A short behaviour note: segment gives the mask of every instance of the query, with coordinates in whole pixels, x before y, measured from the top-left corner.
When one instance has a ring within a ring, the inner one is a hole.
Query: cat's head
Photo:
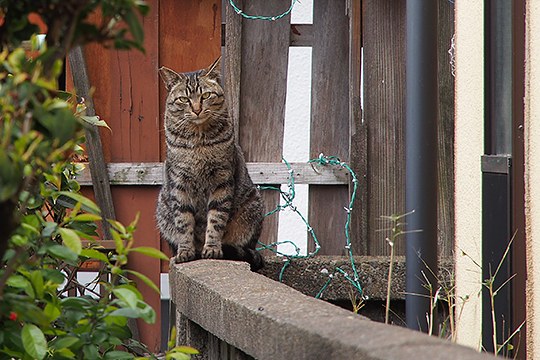
[[[207,68],[198,71],[187,73],[178,73],[168,68],[162,66],[159,70],[159,74],[164,82],[168,93],[166,106],[168,111],[175,119],[187,121],[197,125],[203,124],[210,119],[218,117],[226,113],[225,100],[221,84],[221,58],[218,58],[214,63]]]

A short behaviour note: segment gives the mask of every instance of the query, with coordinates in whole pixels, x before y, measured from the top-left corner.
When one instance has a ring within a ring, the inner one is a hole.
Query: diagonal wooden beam
[[[102,224],[105,239],[111,239],[110,226],[106,219],[116,219],[107,168],[104,158],[101,140],[97,127],[89,124],[85,126],[86,140],[86,148],[89,159],[89,165],[96,201],[101,210],[103,219]],[[69,52],[69,61],[74,85],[78,96],[84,99],[86,107],[86,116],[95,116],[95,109],[93,100],[90,94],[90,84],[83,52],[81,47],[77,46]]]

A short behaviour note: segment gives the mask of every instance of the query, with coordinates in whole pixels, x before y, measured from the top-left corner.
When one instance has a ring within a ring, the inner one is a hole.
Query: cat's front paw
[[[223,253],[221,247],[222,246],[218,246],[212,245],[214,246],[205,245],[201,253],[201,257],[207,259],[220,259],[223,257]]]
[[[177,263],[181,263],[190,261],[195,259],[196,255],[195,250],[193,249],[179,249],[177,254],[175,257],[175,262]]]

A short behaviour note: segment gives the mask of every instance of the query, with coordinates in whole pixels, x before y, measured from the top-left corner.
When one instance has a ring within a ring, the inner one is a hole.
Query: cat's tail
[[[223,258],[229,260],[234,260],[245,261],[249,263],[252,271],[256,271],[261,269],[264,265],[264,261],[261,255],[257,250],[249,248],[242,248],[234,246],[223,244],[222,246],[223,254]]]

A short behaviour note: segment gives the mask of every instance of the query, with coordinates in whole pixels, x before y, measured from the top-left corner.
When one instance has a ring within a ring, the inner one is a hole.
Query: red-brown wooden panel
[[[160,0],[159,40],[159,66],[166,66],[178,72],[187,72],[207,67],[220,56],[221,48],[221,0],[182,1],[170,0]],[[160,83],[160,119],[161,129],[163,129],[163,112],[166,95],[165,87]],[[165,160],[165,140],[161,131],[161,160]]]
[[[136,188],[130,187],[113,187],[113,199],[116,206],[116,212],[118,220],[127,225],[133,221],[138,213],[140,213],[140,217],[135,235],[135,246],[146,246],[158,248],[159,244],[159,236],[156,230],[154,215],[157,199],[156,187],[145,187],[141,186]],[[141,340],[144,344],[148,345],[151,350],[158,351],[161,339],[161,332],[160,295],[143,283],[137,280],[138,288],[141,292],[146,302],[150,304],[155,310],[157,315],[155,324],[150,325],[141,320],[137,321]],[[159,288],[160,280],[160,261],[140,254],[134,253],[129,258],[129,268],[147,275]]]
[[[113,131],[102,130],[101,134],[106,162],[148,162],[160,160],[159,112],[158,61],[158,28],[159,0],[149,0],[150,12],[143,22],[145,37],[144,46],[147,54],[136,51],[118,51],[95,45],[88,46],[84,49],[91,84],[95,89],[93,97],[97,114],[106,121]],[[158,189],[141,187],[133,188],[114,187],[112,191],[117,217],[124,224],[130,223],[135,217],[136,213],[140,211],[140,222],[135,235],[137,244],[159,248],[159,235],[155,226],[154,212]],[[148,345],[151,350],[159,350],[161,333],[160,320],[160,296],[140,282],[138,284],[147,302],[155,309],[158,315],[154,326],[139,321],[139,331],[142,342]],[[160,260],[134,255],[129,265],[132,269],[142,272],[159,285],[160,277]]]

